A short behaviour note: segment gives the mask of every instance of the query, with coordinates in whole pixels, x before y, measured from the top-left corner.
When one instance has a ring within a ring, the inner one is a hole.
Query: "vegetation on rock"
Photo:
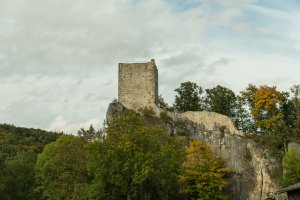
[[[283,161],[283,176],[281,180],[281,185],[284,187],[286,187],[297,183],[300,182],[300,152],[295,151],[294,149],[290,149],[285,155]]]
[[[0,196],[2,200],[23,199],[120,199],[141,199],[145,200],[156,199],[229,199],[222,191],[227,185],[226,177],[230,172],[223,159],[213,153],[210,147],[202,142],[192,140],[188,145],[188,137],[185,121],[170,122],[167,112],[161,114],[162,119],[156,118],[152,110],[147,108],[138,113],[126,110],[117,115],[113,115],[111,122],[106,122],[101,130],[95,130],[92,125],[87,129],[80,129],[77,136],[64,135],[60,133],[48,132],[42,130],[21,128],[5,124],[0,124]],[[205,89],[192,82],[184,82],[175,90],[176,94],[173,106],[169,106],[160,95],[159,106],[167,110],[176,112],[197,111],[212,111],[229,116],[235,123],[237,128],[245,132],[247,137],[254,139],[257,143],[271,150],[272,157],[283,158],[284,173],[281,183],[284,187],[299,181],[300,159],[299,153],[290,150],[284,155],[288,142],[293,141],[300,142],[300,85],[296,85],[291,88],[291,92],[280,92],[275,87],[250,85],[238,95],[229,89],[221,86],[217,86],[211,89]],[[167,133],[168,122],[177,123],[172,135]],[[245,159],[251,160],[250,153]]]
[[[224,195],[223,190],[228,184],[225,179],[225,176],[229,174],[230,171],[229,168],[225,167],[225,161],[219,156],[213,153],[212,149],[208,145],[203,142],[199,140],[192,140],[186,150],[186,158],[183,164],[182,174],[179,177],[179,181],[182,185],[182,192],[188,195],[188,199],[206,200],[217,199],[224,200],[229,198],[225,193]]]

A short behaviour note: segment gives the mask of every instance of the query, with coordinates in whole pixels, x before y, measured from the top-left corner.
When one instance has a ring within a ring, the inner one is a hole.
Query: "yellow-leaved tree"
[[[223,193],[224,188],[229,184],[224,177],[230,173],[229,168],[225,167],[225,161],[219,156],[215,154],[212,150],[209,145],[199,140],[192,140],[186,150],[186,159],[182,166],[182,172],[179,177],[179,181],[181,184],[181,192],[186,194],[189,199],[205,200],[209,200],[213,199],[218,200],[225,200],[230,198],[227,195]]]
[[[281,120],[284,120],[284,114],[283,110],[284,100],[284,95],[275,88],[277,87],[262,86],[261,87],[257,89],[253,99],[254,107],[253,105],[252,112],[253,116],[256,122],[257,127],[261,128],[262,130],[267,132],[271,131],[274,125]]]

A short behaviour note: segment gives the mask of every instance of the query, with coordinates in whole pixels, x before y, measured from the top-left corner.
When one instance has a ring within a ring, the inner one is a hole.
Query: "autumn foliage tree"
[[[214,199],[223,200],[230,198],[222,192],[223,190],[228,184],[224,178],[230,171],[229,169],[224,166],[225,164],[224,160],[218,155],[214,154],[210,146],[199,140],[191,140],[189,146],[186,150],[186,159],[183,164],[182,174],[179,177],[179,181],[182,185],[182,192],[188,195],[190,199],[205,200],[209,200]]]
[[[284,100],[284,95],[275,88],[277,87],[262,86],[261,87],[257,89],[255,94],[253,98],[253,103],[252,114],[255,120],[257,127],[261,128],[262,130],[268,132],[266,133],[271,132],[277,122],[280,121],[284,120],[284,114],[283,110]]]

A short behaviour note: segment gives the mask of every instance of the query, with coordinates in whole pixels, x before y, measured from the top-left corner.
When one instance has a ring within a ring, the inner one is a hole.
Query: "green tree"
[[[246,133],[253,134],[257,133],[257,128],[255,122],[255,120],[251,112],[254,106],[254,97],[258,89],[255,85],[251,84],[249,84],[245,90],[241,91],[239,96],[237,96],[237,110],[235,118],[238,118],[234,121],[238,121],[237,126],[239,129]]]
[[[247,104],[244,99],[240,96],[237,96],[237,99],[235,108],[234,113],[234,117],[232,117],[232,119],[234,122],[237,128],[245,133],[251,134],[256,132],[256,129],[255,122],[247,106]]]
[[[60,134],[52,132],[49,132],[38,129],[27,128],[17,127],[13,125],[5,124],[0,124],[0,199],[8,200],[13,199],[31,199],[33,196],[32,192],[32,188],[34,183],[34,174],[33,176],[36,155],[42,151],[45,145],[57,139]]]
[[[284,170],[283,176],[281,180],[281,183],[282,187],[286,187],[294,184],[300,181],[300,153],[294,150],[294,149],[290,149],[285,155],[283,161],[283,172]]]
[[[1,195],[3,199],[11,200],[16,199],[22,199],[26,200],[29,199],[33,199],[34,174],[34,167],[35,163],[36,155],[33,151],[29,151],[25,152],[20,150],[17,155],[12,158],[6,160],[5,163],[3,176],[3,180],[1,181],[4,185],[4,191],[2,195]]]
[[[292,101],[294,100],[290,98],[290,94],[287,92],[282,92],[283,96],[283,103],[282,110],[284,115],[284,119],[283,120],[286,127],[290,131],[295,125],[296,120],[297,122],[297,112],[296,107],[297,109],[295,102]]]
[[[206,95],[205,100],[206,106],[208,111],[215,112],[225,115],[231,118],[235,117],[235,111],[237,98],[234,92],[231,90],[221,86],[219,85],[211,89],[206,89]]]
[[[84,147],[86,143],[86,140],[73,136],[67,135],[69,136],[60,136],[56,141],[51,143],[47,145],[42,153],[38,155],[35,168],[36,182],[37,185],[36,190],[38,196],[42,199],[62,200],[64,199],[81,200],[86,199],[86,186],[88,175],[87,177],[86,164],[86,152],[84,151]]]
[[[175,101],[173,105],[173,107],[176,112],[180,112],[180,113],[188,111],[199,111],[203,110],[203,100],[201,96],[203,93],[203,89],[195,83],[188,81],[186,82],[181,83],[180,88],[174,89],[176,90],[174,91],[178,93],[175,95]]]
[[[291,92],[293,95],[291,99],[291,103],[293,104],[294,112],[294,119],[292,128],[292,132],[293,136],[300,140],[300,85],[295,85],[291,88]]]
[[[246,89],[240,92],[241,93],[241,97],[245,104],[248,108],[250,110],[252,110],[254,106],[254,97],[256,93],[256,92],[258,89],[255,85],[251,84],[249,84]]]
[[[17,127],[13,125],[5,124],[0,124],[0,153],[2,161],[3,162],[8,158],[14,157],[18,152],[23,151],[27,151],[31,150],[37,153],[41,153],[45,145],[54,141],[58,138],[60,134],[53,132],[49,132],[38,129],[27,128]]]
[[[89,186],[89,195],[90,199],[151,199],[166,199],[176,194],[175,188],[177,183],[176,178],[179,172],[181,163],[182,151],[179,150],[183,148],[182,143],[175,138],[168,135],[164,128],[156,126],[149,126],[145,123],[143,118],[139,114],[129,111],[125,111],[119,117],[115,116],[112,122],[105,127],[106,137],[104,141],[98,141],[88,144],[87,148],[88,152],[88,170],[94,181]]]
[[[92,124],[91,124],[89,128],[90,129],[86,129],[82,128],[78,131],[78,136],[83,138],[87,141],[102,140],[104,136],[102,131],[100,130],[98,130],[96,131]]]
[[[179,181],[181,182],[182,186],[182,192],[188,195],[191,199],[206,200],[217,199],[215,200],[226,199],[230,199],[222,191],[228,184],[224,177],[229,174],[230,170],[224,166],[225,162],[222,158],[213,153],[210,146],[199,140],[191,140],[189,146],[186,150],[186,158],[182,165],[183,169],[182,173],[179,177]]]
[[[168,105],[169,104],[165,102],[161,94],[160,96],[159,94],[158,99],[158,107],[162,108],[168,111],[173,111],[173,108]]]

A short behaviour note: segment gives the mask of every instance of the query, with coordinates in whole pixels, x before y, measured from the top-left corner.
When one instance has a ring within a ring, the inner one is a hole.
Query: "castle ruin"
[[[112,113],[121,113],[125,108],[137,111],[146,107],[151,108],[154,112],[156,117],[167,116],[168,120],[165,121],[167,129],[171,134],[176,134],[181,131],[185,131],[189,133],[189,137],[193,139],[200,139],[212,146],[215,152],[220,154],[223,158],[227,160],[227,164],[233,172],[230,187],[231,199],[236,200],[244,199],[247,200],[265,200],[267,193],[277,191],[278,189],[270,174],[270,169],[274,164],[272,160],[266,158],[266,152],[257,146],[254,142],[244,137],[243,133],[237,129],[232,121],[229,117],[213,112],[194,112],[190,111],[183,113],[175,113],[169,112],[157,106],[158,96],[158,71],[154,59],[149,62],[137,63],[119,63],[118,101],[110,104],[107,113],[107,117],[108,121],[112,120]],[[250,154],[251,159],[247,160],[245,157],[246,154]]]
[[[118,101],[128,108],[136,110],[136,108],[152,107],[157,104],[158,98],[158,72],[154,58],[150,62],[138,63],[119,63],[119,71],[118,94]]]
[[[236,129],[235,125],[229,117],[217,113],[211,112],[196,112],[174,113],[168,112],[162,109],[157,107],[158,97],[158,71],[154,59],[151,59],[151,62],[119,63],[119,71],[118,94],[118,101],[127,108],[133,110],[138,111],[139,109],[150,108],[155,112],[157,116],[160,116],[160,113],[165,112],[169,115],[168,116],[174,119],[187,119],[196,123],[205,125],[206,128],[213,131],[215,127],[219,127],[223,126],[228,128],[226,129],[232,134],[242,135],[242,133]]]

